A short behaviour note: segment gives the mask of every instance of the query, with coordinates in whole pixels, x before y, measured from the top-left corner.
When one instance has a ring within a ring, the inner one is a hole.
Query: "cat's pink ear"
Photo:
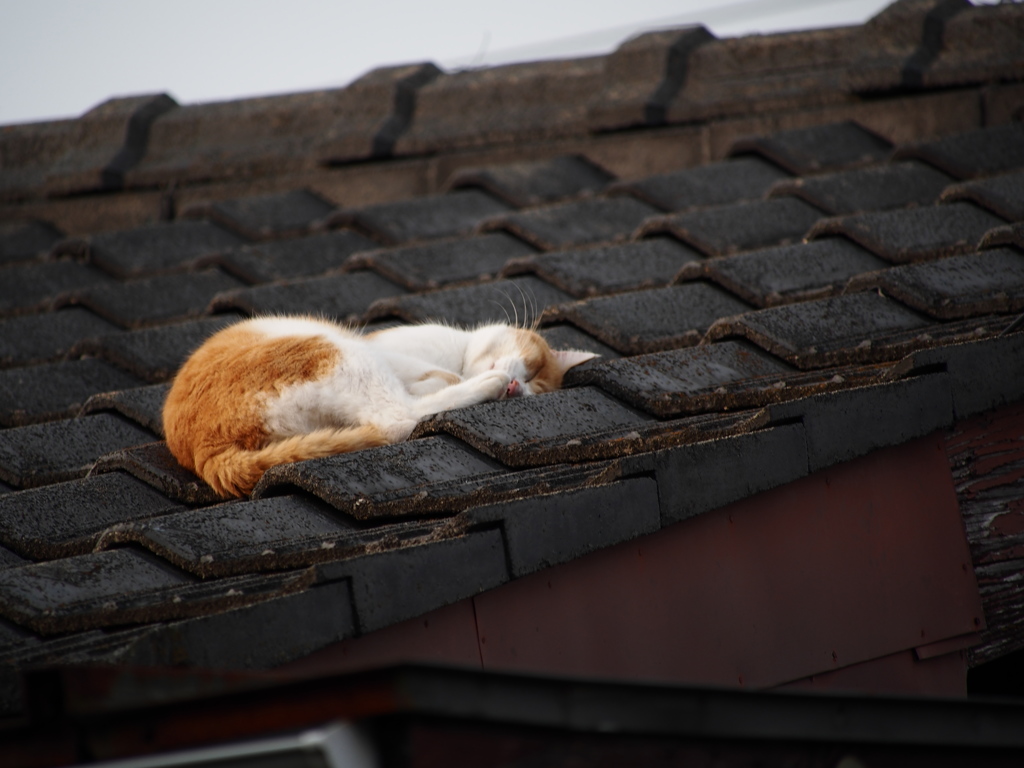
[[[578,350],[555,350],[553,353],[558,363],[564,371],[581,364],[593,358],[599,356],[595,353]]]

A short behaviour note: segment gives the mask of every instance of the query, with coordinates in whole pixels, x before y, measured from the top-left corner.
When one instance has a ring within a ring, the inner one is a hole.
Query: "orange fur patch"
[[[441,380],[450,385],[454,385],[459,383],[463,380],[459,376],[450,372],[441,370],[431,370],[419,377],[418,381],[425,381],[436,378]]]
[[[528,374],[531,387],[536,393],[548,392],[561,388],[564,372],[546,341],[536,332],[517,328],[517,344],[519,348]]]
[[[234,492],[233,484],[213,473],[209,476],[204,470],[210,460],[229,451],[258,451],[267,447],[268,437],[263,417],[265,400],[287,386],[323,377],[338,364],[340,352],[334,344],[321,337],[298,337],[269,338],[242,323],[223,330],[211,337],[185,364],[176,376],[164,407],[163,420],[168,447],[179,463],[203,477],[220,492]]]

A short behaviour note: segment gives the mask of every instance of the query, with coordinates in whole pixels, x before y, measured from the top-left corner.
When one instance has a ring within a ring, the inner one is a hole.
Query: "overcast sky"
[[[430,60],[445,69],[608,52],[639,31],[701,22],[720,37],[862,23],[888,4],[889,0],[519,0],[498,3],[479,0],[164,0],[0,0],[0,125],[76,116],[110,97],[165,92],[182,104],[342,86],[374,67]]]

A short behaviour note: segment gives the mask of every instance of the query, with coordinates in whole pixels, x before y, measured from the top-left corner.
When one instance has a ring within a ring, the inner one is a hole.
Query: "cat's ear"
[[[596,353],[578,350],[555,350],[553,353],[557,362],[564,372],[573,367],[581,364],[593,358],[598,357]]]

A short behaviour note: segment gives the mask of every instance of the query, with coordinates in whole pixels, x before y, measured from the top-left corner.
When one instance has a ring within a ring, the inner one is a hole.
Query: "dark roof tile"
[[[930,205],[938,201],[943,189],[951,182],[950,177],[931,167],[915,161],[907,161],[784,181],[775,185],[771,192],[772,196],[796,196],[833,215],[884,210],[919,205]]]
[[[686,82],[688,58],[696,48],[714,39],[714,35],[702,26],[690,26],[641,34],[624,42],[613,52],[605,57],[604,89],[589,107],[589,122],[593,128],[603,129],[662,124],[666,119],[666,108]]]
[[[941,198],[943,202],[962,200],[970,201],[1011,222],[1024,221],[1024,172],[1018,172],[954,185],[945,190]]]
[[[510,262],[502,273],[506,275],[533,273],[571,295],[581,297],[667,285],[683,265],[701,258],[695,252],[671,238],[651,238],[645,240],[609,246],[601,246],[522,257]]]
[[[0,265],[35,259],[47,253],[63,237],[63,233],[48,222],[34,221],[0,223]]]
[[[133,387],[140,383],[137,378],[100,360],[86,358],[82,359],[0,371],[0,426],[16,426],[68,417],[76,415],[89,398],[97,393]]]
[[[437,77],[417,91],[415,111],[407,131],[400,136],[394,146],[395,153],[400,155],[429,153],[461,147],[552,138],[583,133],[587,127],[588,96],[602,87],[604,74],[604,56],[551,61],[542,61],[466,70]]]
[[[603,463],[580,467],[560,466],[521,471],[511,471],[453,438],[442,435],[362,451],[271,468],[253,490],[255,499],[295,487],[321,498],[337,509],[360,520],[370,520],[408,515],[449,515],[471,506],[514,498],[595,484],[605,477],[608,467]]]
[[[88,259],[99,267],[119,277],[128,278],[180,270],[189,266],[199,259],[241,244],[239,237],[208,221],[178,221],[179,222],[153,224],[135,229],[94,235],[86,239]]]
[[[139,386],[126,389],[106,391],[94,395],[88,399],[82,410],[83,414],[105,411],[114,411],[135,422],[159,436],[163,436],[162,409],[170,384],[155,384],[147,386]]]
[[[283,314],[313,314],[334,319],[342,322],[357,321],[375,301],[405,293],[402,288],[370,271],[337,273],[228,291],[217,296],[210,305],[212,311],[238,310],[250,315]]]
[[[186,575],[146,552],[126,548],[92,553],[0,571],[0,614],[41,634],[62,633],[94,628],[166,620],[247,605],[303,588],[309,584],[312,574],[291,572],[267,576],[239,577],[198,584]]]
[[[368,314],[370,319],[394,316],[413,322],[433,320],[468,326],[489,322],[511,322],[524,327],[536,321],[547,308],[570,301],[571,297],[545,282],[530,276],[521,277],[382,300],[375,303]]]
[[[509,208],[497,199],[477,189],[466,189],[438,195],[420,197],[404,201],[378,204],[357,209],[342,210],[328,218],[327,226],[353,226],[386,244],[399,244],[414,241],[470,234],[486,219],[505,212]]]
[[[657,210],[631,197],[585,199],[501,216],[486,222],[485,229],[504,229],[542,250],[553,250],[607,241],[624,240],[648,217],[656,214]]]
[[[0,496],[0,541],[24,556],[36,559],[53,559],[92,551],[103,531],[108,527],[176,511],[179,507],[150,487],[122,473],[91,475],[85,478]]]
[[[670,234],[711,257],[802,240],[806,232],[825,214],[817,209],[796,198],[781,198],[732,205],[649,219],[639,231],[642,236],[664,233]]]
[[[740,156],[716,163],[694,167],[684,170],[650,176],[640,180],[616,184],[612,189],[617,193],[628,193],[665,211],[681,211],[697,208],[723,205],[760,198],[765,195],[773,184],[788,177],[787,173],[774,164],[755,156]]]
[[[726,505],[760,492],[785,484],[808,474],[807,448],[802,425],[781,425],[747,434],[720,438],[658,451],[647,460],[653,464],[660,500],[662,525],[668,525]]]
[[[430,290],[444,285],[475,281],[484,278],[496,276],[508,260],[534,252],[531,248],[520,240],[503,233],[493,233],[479,236],[437,241],[426,244],[369,251],[358,254],[348,260],[347,267],[371,269],[412,291]]]
[[[843,87],[843,76],[859,41],[857,28],[834,28],[791,32],[785,35],[752,35],[711,41],[691,49],[683,64],[683,84],[669,101],[665,114],[668,122],[693,122],[725,116],[756,114],[760,112],[790,112],[845,101],[849,98]]]
[[[1008,125],[989,127],[923,143],[902,145],[893,154],[893,159],[918,159],[931,164],[954,177],[964,179],[1001,173],[1024,167],[1024,125],[1014,123]]]
[[[7,548],[0,546],[0,570],[21,566],[29,563],[30,561],[21,557]],[[8,627],[2,627],[1,631],[6,631]]]
[[[218,269],[208,269],[203,271],[108,283],[78,291],[69,299],[69,303],[84,305],[100,316],[125,328],[137,328],[201,317],[216,294],[240,287],[241,283]]]
[[[606,358],[611,359],[619,357],[619,353],[602,343],[592,336],[571,325],[563,323],[555,323],[538,329],[539,333],[545,338],[552,349],[574,349],[592,352]],[[574,374],[587,365],[585,362],[582,366],[576,366],[568,371],[564,380],[567,383],[572,381]]]
[[[877,289],[911,307],[941,319],[951,319],[1020,311],[1024,308],[1024,255],[1010,249],[1001,248],[953,257],[925,263],[900,266],[877,272],[852,281],[847,290],[868,290]]]
[[[953,421],[950,381],[945,373],[913,377],[899,382],[874,385],[815,395],[807,398],[773,406],[769,409],[773,423],[784,423],[796,420],[802,424],[806,433],[808,464],[811,472],[867,453],[878,448],[899,444],[950,426]]]
[[[340,518],[334,510],[319,500],[303,496],[291,495],[224,504],[195,510],[186,510],[110,529],[96,546],[104,548],[129,542],[137,543],[186,571],[204,578],[282,569],[360,555],[372,544],[377,552],[437,533],[438,523],[415,522],[376,526],[363,530]]]
[[[914,375],[939,369],[947,374],[952,390],[954,415],[958,420],[963,419],[1024,398],[1024,334],[1013,333],[1004,336],[922,350],[915,352],[891,368],[891,378],[896,379],[908,375]]]
[[[561,199],[600,193],[615,177],[611,174],[585,157],[578,155],[566,155],[540,161],[527,161],[497,166],[461,169],[453,174],[446,184],[446,189],[479,188],[514,207],[521,208],[554,202]]]
[[[755,306],[764,307],[814,298],[839,292],[849,278],[859,274],[884,268],[888,264],[844,238],[830,237],[806,243],[765,249],[722,258],[709,259],[687,265],[679,273],[677,280],[710,279]]]
[[[0,321],[0,367],[4,367],[56,360],[64,355],[84,339],[118,331],[116,327],[87,310],[79,308],[67,308],[59,311],[13,318]]]
[[[239,320],[239,315],[222,315],[194,321],[106,335],[99,335],[85,340],[76,345],[74,352],[80,355],[95,355],[131,372],[145,381],[155,383],[169,380],[189,355],[211,335],[230,324]],[[62,314],[73,310],[62,310]]]
[[[1021,222],[1013,224],[994,228],[985,234],[980,243],[980,247],[986,248],[1004,245],[1013,245],[1024,251],[1024,222]]]
[[[248,240],[259,240],[300,236],[311,231],[335,210],[335,205],[307,189],[267,195],[194,204],[186,208],[181,215],[185,218],[208,219]]]
[[[935,58],[924,73],[923,82],[929,86],[951,86],[1007,80],[1020,80],[1024,75],[1024,59],[1021,55],[1023,35],[1021,10],[1013,4],[1002,4],[995,6],[985,4],[965,9],[946,21],[942,30],[941,45]]]
[[[877,163],[886,159],[893,148],[889,141],[851,121],[843,122],[797,129],[737,140],[729,149],[729,156],[751,153],[760,155],[795,175],[800,176],[828,171],[835,171]]]
[[[719,321],[708,332],[708,340],[737,336],[744,337],[802,369],[897,358],[909,351],[908,346],[933,329],[926,320],[916,313],[875,293],[861,293],[780,306],[751,312]]]
[[[509,579],[501,531],[494,529],[462,535],[455,538],[392,550],[377,555],[360,557],[318,566],[319,580],[329,582],[343,578],[351,578],[351,590],[357,614],[359,632],[365,633],[400,622],[501,585]],[[459,574],[453,582],[452,574]]]
[[[712,324],[720,318],[746,312],[749,306],[714,286],[704,283],[692,283],[589,299],[567,305],[552,312],[549,317],[570,322],[617,350],[627,354],[636,354],[696,344]]]
[[[509,466],[534,466],[576,459],[559,455],[563,448],[580,447],[607,433],[626,435],[651,424],[654,420],[620,403],[593,388],[585,387],[552,392],[541,396],[515,398],[491,402],[438,414],[419,425],[415,434],[445,432],[459,438],[473,447]]]
[[[591,552],[656,531],[660,526],[658,486],[651,478],[633,478],[601,487],[475,508],[461,514],[462,521],[471,525],[486,525],[500,522],[512,576],[517,578],[541,569],[573,560]]]
[[[378,244],[355,232],[342,230],[298,238],[267,242],[243,246],[227,251],[209,260],[248,283],[261,283],[319,275],[343,266],[349,256],[360,251],[379,248]]]
[[[108,453],[98,460],[94,468],[94,472],[124,471],[145,482],[176,502],[193,505],[214,503],[222,500],[207,483],[180,465],[172,455],[164,442],[140,441],[134,445]]]
[[[107,275],[93,267],[65,260],[51,262],[37,262],[7,267],[0,270],[0,316],[26,313],[51,309],[60,297],[76,290],[98,285],[112,284],[113,280]]]
[[[975,250],[987,231],[1005,222],[969,203],[958,203],[920,208],[859,214],[821,221],[808,232],[808,239],[832,235],[841,235],[849,238],[880,257],[896,264],[944,257]]]
[[[0,478],[17,487],[32,487],[81,477],[90,471],[94,464],[102,455],[131,446],[151,441],[154,435],[130,422],[112,414],[97,414],[74,419],[0,430]]]
[[[917,89],[923,84],[923,75],[943,44],[943,30],[949,19],[970,6],[961,0],[904,0],[890,4],[863,25],[858,34],[861,43],[846,74],[845,81],[850,89],[857,92],[875,92],[893,89]]]

